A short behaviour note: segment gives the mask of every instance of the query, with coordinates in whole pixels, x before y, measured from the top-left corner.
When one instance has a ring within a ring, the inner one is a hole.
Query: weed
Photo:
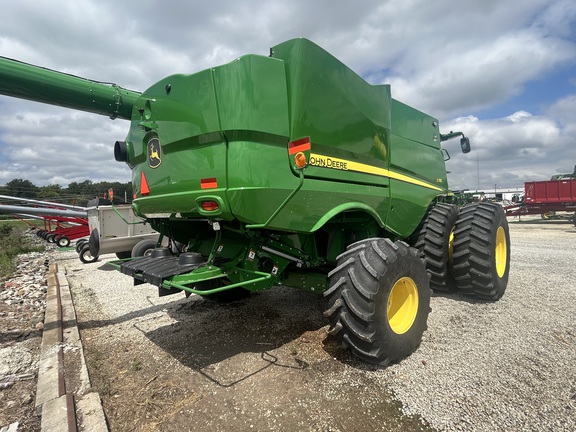
[[[101,366],[102,360],[102,356],[101,352],[95,349],[90,352],[89,362],[92,367],[96,370],[99,370]]]
[[[295,342],[291,342],[288,347],[289,351],[292,356],[296,356],[299,352],[299,344]]]
[[[132,360],[131,369],[134,371],[138,371],[142,369],[142,361],[136,358]]]
[[[43,246],[35,246],[30,239],[26,236],[22,227],[16,224],[2,223],[0,226],[0,245],[3,245],[0,249],[0,279],[8,277],[14,273],[15,269],[14,259],[17,255],[32,252],[38,252],[46,250]]]

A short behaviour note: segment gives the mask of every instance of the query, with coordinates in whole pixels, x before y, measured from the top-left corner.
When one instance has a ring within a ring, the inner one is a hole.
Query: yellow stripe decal
[[[312,153],[310,154],[309,165],[311,166],[364,173],[371,174],[401,181],[439,191],[443,191],[443,189],[429,183],[386,169],[356,162]]]

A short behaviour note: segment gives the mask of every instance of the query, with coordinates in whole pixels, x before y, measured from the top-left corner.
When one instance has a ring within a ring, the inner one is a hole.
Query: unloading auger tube
[[[118,118],[130,120],[135,101],[141,94],[132,90],[128,90],[114,84],[95,81],[41,67],[0,56],[0,94],[13,97],[49,104],[73,109],[107,116],[113,119]]]

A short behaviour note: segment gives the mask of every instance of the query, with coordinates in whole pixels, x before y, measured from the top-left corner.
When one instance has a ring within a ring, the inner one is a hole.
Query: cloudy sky
[[[465,156],[459,152],[458,139],[444,143],[452,158],[447,164],[452,189],[486,189],[522,186],[524,181],[549,179],[552,174],[573,172],[576,161],[576,2],[572,0],[381,0],[280,0],[276,1],[120,0],[56,0],[46,1],[21,0],[3,4],[0,31],[0,55],[141,91],[160,79],[174,73],[190,73],[231,61],[246,52],[267,55],[270,46],[295,37],[306,37],[319,44],[373,84],[391,83],[393,97],[439,118],[442,131],[462,130],[470,137],[474,150]],[[59,184],[66,187],[71,181],[130,181],[129,168],[113,159],[113,141],[125,138],[129,122],[0,96],[0,185],[19,177],[38,185]]]

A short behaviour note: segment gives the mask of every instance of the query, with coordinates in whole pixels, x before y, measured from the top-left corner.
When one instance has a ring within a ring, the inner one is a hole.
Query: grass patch
[[[131,369],[134,371],[140,371],[142,368],[142,361],[136,358],[132,361],[131,365]]]
[[[111,381],[108,375],[109,373],[104,355],[102,352],[95,348],[93,349],[87,349],[85,351],[92,387],[98,391],[102,396],[110,396],[113,394],[112,390]]]
[[[28,227],[28,226],[24,221],[15,219],[12,219],[8,220],[0,220],[0,229],[6,226],[10,226],[24,229]]]
[[[0,279],[11,276],[15,271],[15,267],[14,259],[17,255],[32,252],[40,252],[45,250],[44,246],[34,245],[31,239],[24,235],[25,230],[21,222],[13,221],[3,221],[0,225],[0,245],[3,245],[0,249]]]

